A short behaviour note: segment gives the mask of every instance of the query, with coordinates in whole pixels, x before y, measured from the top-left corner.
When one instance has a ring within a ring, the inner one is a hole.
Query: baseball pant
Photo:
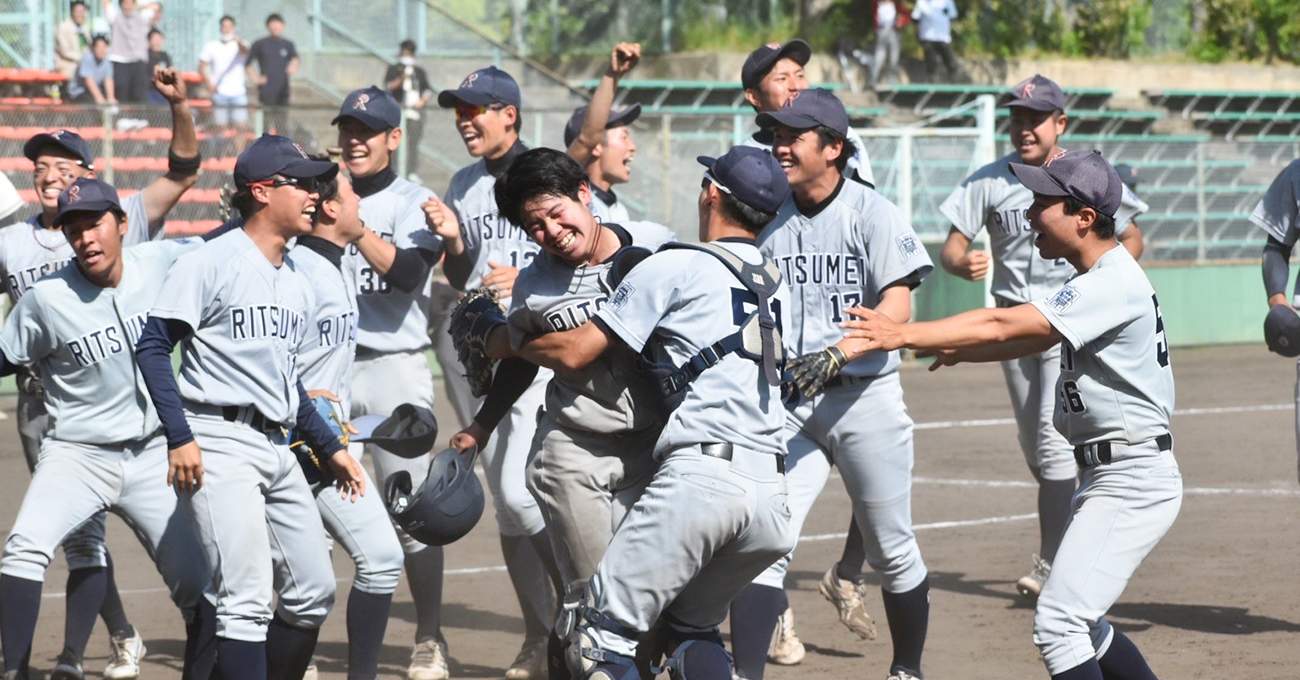
[[[652,452],[660,432],[657,427],[637,432],[598,433],[562,427],[547,413],[538,425],[534,447],[537,451],[527,470],[527,487],[536,499],[545,521],[565,590],[565,601],[572,603],[579,600],[616,530],[649,483],[657,466]]]
[[[406,403],[433,409],[433,382],[423,351],[379,354],[358,354],[354,364],[352,394],[352,417],[368,414],[388,415],[397,407]],[[364,444],[364,454],[371,457],[377,477],[378,490],[382,491],[389,477],[399,471],[407,471],[411,476],[413,488],[418,488],[426,478],[430,461],[428,454],[409,459],[398,456],[376,445]],[[408,535],[398,527],[397,532],[406,553],[416,553],[428,547]],[[354,449],[351,454],[360,459]]]
[[[69,570],[107,567],[105,536],[107,514],[101,511],[94,514],[82,525],[69,534],[62,544]],[[17,417],[20,440],[29,469],[34,473],[39,463],[48,425],[48,416],[43,398],[38,394],[19,388],[17,404]]]
[[[1071,446],[1054,426],[1053,419],[1057,403],[1055,391],[1060,374],[1060,360],[1061,348],[1059,344],[1044,352],[1001,363],[1018,429],[1019,442],[1026,462],[1036,478],[1053,481],[1074,480],[1078,472]]]
[[[686,633],[715,631],[725,618],[731,601],[754,577],[793,548],[796,537],[787,503],[786,477],[778,471],[775,455],[734,448],[731,461],[703,455],[698,444],[667,452],[652,481],[616,533],[588,587],[592,607],[626,627],[644,633],[663,615],[673,628]],[[588,629],[599,649],[630,657],[634,656],[636,642],[594,625]]]
[[[863,535],[867,563],[880,575],[884,591],[903,594],[919,586],[928,575],[912,528],[911,493],[913,458],[913,423],[905,407],[899,375],[895,372],[827,390],[810,400],[802,399],[794,409],[787,411],[786,428],[788,452],[786,466],[793,528],[797,537],[812,507],[824,487],[832,461],[839,470],[853,504],[853,511]],[[754,581],[760,585],[782,588],[792,553],[781,558]]]
[[[211,579],[208,568],[202,559],[200,544],[183,511],[178,506],[175,492],[164,483],[169,468],[165,438],[159,436],[113,445],[78,444],[46,438],[42,448],[41,462],[30,484],[0,559],[0,574],[41,582],[56,548],[91,517],[110,509],[121,516],[136,534],[162,576],[173,601],[181,608],[195,607]]]
[[[1296,410],[1295,416],[1296,420],[1297,454],[1297,469],[1298,477],[1300,477],[1300,361],[1297,364],[1297,380],[1295,392]]]
[[[871,84],[873,88],[880,83],[881,76],[896,83],[898,79],[897,72],[901,44],[899,34],[892,26],[878,28],[876,32],[876,40],[874,52],[874,57],[871,67]]]
[[[1050,574],[1037,603],[1033,636],[1049,673],[1055,675],[1085,663],[1107,647],[1109,629],[1102,617],[1117,601],[1133,574],[1171,527],[1179,511],[1182,499],[1182,478],[1172,451],[1160,451],[1154,440],[1139,445],[1112,447],[1112,463],[1081,469],[1081,484],[1074,499],[1074,510]]]
[[[526,486],[526,470],[533,453],[534,438],[545,399],[546,388],[553,374],[550,370],[542,368],[530,386],[513,405],[487,442],[481,455],[500,533],[504,536],[516,537],[531,536],[543,530],[546,525],[536,499]]]
[[[286,436],[256,431],[244,417],[230,423],[214,411],[196,414],[192,408],[207,409],[187,404],[186,416],[203,455],[204,476],[201,489],[181,496],[212,569],[212,584],[216,593],[217,637],[234,640],[263,643],[272,614],[271,602],[279,595],[275,615],[296,628],[319,628],[332,608],[335,597],[335,582],[320,513],[296,457],[288,449]]]
[[[403,550],[384,505],[382,490],[375,487],[368,474],[363,469],[366,479],[367,494],[353,502],[342,497],[332,486],[320,484],[314,486],[313,491],[323,524],[328,534],[346,550],[356,566],[353,588],[362,592],[380,595],[392,594],[397,588],[404,562]]]

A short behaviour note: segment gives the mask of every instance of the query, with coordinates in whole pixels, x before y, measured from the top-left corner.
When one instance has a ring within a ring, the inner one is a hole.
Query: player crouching
[[[1182,503],[1182,482],[1168,427],[1174,406],[1174,382],[1160,309],[1150,282],[1132,256],[1116,240],[1113,216],[1120,207],[1122,188],[1116,171],[1096,152],[1069,152],[1054,157],[1040,167],[1011,163],[1012,174],[1035,194],[1028,216],[1043,259],[1065,258],[1079,273],[1050,297],[1007,308],[980,309],[932,322],[898,324],[875,312],[857,307],[850,312],[862,320],[845,322],[850,338],[866,338],[865,349],[913,348],[934,354],[937,367],[967,361],[1000,361],[1042,352],[1061,342],[1062,346],[1054,424],[1073,447],[1081,478],[1069,524],[1037,604],[1033,637],[1054,680],[1151,679],[1155,677],[1135,645],[1102,618],[1117,600],[1131,577],[1172,525]]]
[[[210,578],[198,541],[173,492],[161,483],[167,474],[167,449],[153,404],[143,395],[132,351],[173,259],[196,244],[181,242],[148,243],[124,250],[123,239],[130,229],[144,229],[144,225],[129,224],[115,188],[99,180],[81,177],[60,194],[53,227],[61,227],[75,255],[75,263],[39,280],[19,301],[0,335],[0,374],[11,374],[19,364],[35,364],[45,384],[44,405],[54,416],[41,446],[40,461],[4,549],[0,570],[0,633],[3,639],[6,678],[29,678],[29,659],[39,611],[43,578],[54,552],[64,539],[97,513],[111,509],[129,523],[154,561],[187,624],[183,678],[206,679],[213,665],[211,638],[217,611],[202,597]],[[81,678],[80,659],[61,659],[55,676]]]

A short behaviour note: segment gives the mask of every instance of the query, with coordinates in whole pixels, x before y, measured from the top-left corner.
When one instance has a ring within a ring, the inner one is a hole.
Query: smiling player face
[[[840,152],[839,144],[830,144],[822,146],[820,138],[814,129],[800,130],[777,124],[773,129],[774,135],[772,153],[781,166],[791,187],[805,186],[822,178],[828,173],[839,173],[834,163]]]
[[[1052,260],[1067,257],[1072,250],[1071,244],[1078,240],[1077,232],[1078,220],[1076,215],[1065,214],[1065,200],[1060,197],[1035,194],[1033,203],[1027,213],[1032,229],[1035,234],[1035,244],[1044,260]]]
[[[374,129],[354,118],[345,117],[338,123],[338,144],[343,150],[343,158],[344,166],[353,177],[369,177],[388,167],[391,162],[391,156],[398,148],[401,138],[400,129],[382,130]]]
[[[758,88],[746,90],[746,99],[760,112],[778,111],[787,102],[796,91],[808,89],[810,85],[805,75],[804,68],[794,60],[787,57],[779,60],[758,84]]]
[[[42,208],[48,212],[58,211],[58,195],[79,178],[93,174],[77,162],[70,153],[55,145],[51,145],[41,150],[34,163],[33,185]]]
[[[522,227],[537,244],[547,251],[572,264],[579,264],[590,260],[600,226],[588,208],[591,196],[587,187],[584,183],[579,190],[579,202],[567,196],[539,196],[525,202],[521,210]]]
[[[515,141],[511,132],[517,119],[517,110],[512,106],[503,106],[499,104],[483,105],[474,105],[459,101],[455,107],[456,127],[469,154],[477,158],[495,158],[505,153]]]
[[[1018,106],[1011,108],[1010,136],[1013,146],[1025,164],[1039,166],[1053,153],[1058,149],[1057,144],[1059,136],[1064,133],[1067,117],[1063,114],[1057,115],[1051,111],[1040,111]]]
[[[630,180],[631,164],[634,158],[637,148],[631,137],[629,127],[619,127],[606,131],[600,150],[599,167],[603,179],[610,184],[619,184],[626,183]]]

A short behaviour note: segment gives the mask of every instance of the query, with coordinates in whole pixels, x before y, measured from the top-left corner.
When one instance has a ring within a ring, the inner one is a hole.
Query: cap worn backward
[[[1118,211],[1122,198],[1122,184],[1115,170],[1099,151],[1061,151],[1048,158],[1042,166],[1033,166],[1017,163],[1010,163],[1010,170],[1023,185],[1035,194],[1050,196],[1069,196],[1111,217]]]
[[[608,130],[627,126],[636,121],[641,113],[641,106],[638,102],[622,110],[611,110],[604,129]],[[566,124],[564,132],[564,141],[567,148],[580,136],[589,106],[584,106],[577,107]]]
[[[1013,107],[1026,108],[1038,111],[1052,111],[1057,110],[1064,111],[1066,107],[1066,101],[1064,93],[1058,84],[1042,75],[1037,74],[1022,81],[1013,87],[1011,93],[1006,96],[1003,105],[1009,108]]]
[[[783,44],[779,43],[769,43],[753,51],[747,58],[742,68],[742,85],[747,89],[756,89],[767,74],[782,57],[789,57],[801,66],[805,65],[810,61],[812,52],[808,43],[801,39],[793,39]]]
[[[454,108],[459,102],[474,105],[485,105],[497,103],[521,108],[521,95],[519,85],[510,74],[492,65],[469,74],[455,90],[443,90],[438,96],[438,105],[443,108]]]
[[[720,157],[698,156],[697,161],[708,169],[708,176],[714,183],[743,203],[756,210],[766,213],[776,213],[790,194],[788,182],[779,163],[767,150],[748,146],[736,146]]]
[[[74,155],[80,165],[88,169],[93,169],[94,153],[87,141],[76,133],[65,129],[61,129],[37,134],[27,140],[23,148],[24,155],[28,160],[35,162],[39,156],[42,149],[49,145],[59,146]]]
[[[273,178],[277,175],[298,178],[315,178],[326,180],[333,178],[338,173],[338,166],[330,161],[313,159],[293,140],[278,135],[264,134],[246,149],[237,159],[233,175],[237,187],[242,189],[253,183]]]
[[[112,185],[97,179],[84,177],[78,179],[61,192],[58,199],[58,213],[53,222],[53,226],[60,227],[76,213],[94,213],[101,214],[109,210],[122,211],[117,190]]]
[[[352,118],[375,130],[387,130],[399,127],[401,123],[401,110],[399,105],[390,93],[374,85],[354,91],[347,96],[340,108],[338,115],[331,121],[331,125],[336,125],[345,118]]]
[[[762,128],[771,128],[778,124],[801,130],[820,126],[825,126],[847,137],[849,127],[847,111],[840,100],[832,93],[824,89],[816,88],[795,92],[779,111],[761,113],[756,117],[757,124]]]

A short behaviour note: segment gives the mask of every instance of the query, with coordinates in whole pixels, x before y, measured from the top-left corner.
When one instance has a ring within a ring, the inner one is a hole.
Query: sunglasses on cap
[[[316,193],[323,183],[315,178],[306,178],[278,177],[273,179],[251,182],[246,186],[268,186],[275,188],[288,185],[296,187],[310,193]]]
[[[490,110],[494,111],[503,109],[505,105],[499,103],[495,103],[487,105],[478,105],[461,102],[456,104],[455,109],[456,118],[458,122],[472,119]]]

